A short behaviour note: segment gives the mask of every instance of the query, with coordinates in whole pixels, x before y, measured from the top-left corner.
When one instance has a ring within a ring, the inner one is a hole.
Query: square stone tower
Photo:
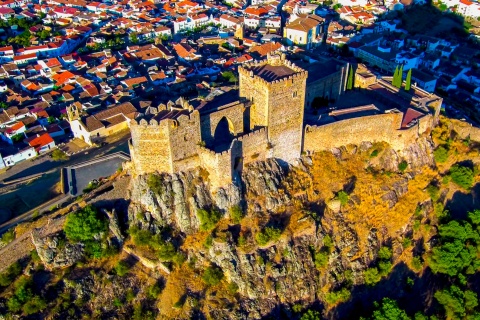
[[[240,96],[253,102],[250,112],[250,130],[266,126],[269,145],[273,152],[272,156],[290,163],[301,156],[303,139],[303,121],[307,72],[285,59],[285,54],[269,54],[266,60],[249,63],[239,67]]]

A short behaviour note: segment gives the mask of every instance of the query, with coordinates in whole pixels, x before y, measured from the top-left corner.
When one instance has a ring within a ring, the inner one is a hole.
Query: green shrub
[[[375,151],[374,149],[370,155],[370,158],[373,158],[378,156],[379,152],[376,148]]]
[[[230,211],[230,216],[233,222],[236,224],[240,223],[240,222],[243,217],[243,212],[242,208],[238,205],[234,205],[236,206],[232,206],[229,211]]]
[[[204,245],[205,248],[210,249],[208,248],[212,247],[213,243],[213,237],[210,233],[210,236],[209,234],[205,240]]]
[[[435,162],[440,163],[445,163],[448,159],[448,150],[442,146],[440,146],[435,150],[434,151],[434,156]]]
[[[8,286],[21,274],[23,269],[19,262],[17,261],[8,267],[7,270],[0,274],[0,286],[4,287]]]
[[[47,305],[46,301],[42,298],[38,296],[34,296],[33,298],[27,301],[24,305],[22,309],[25,314],[28,315],[34,314],[39,312],[43,310],[47,307]]]
[[[334,292],[330,292],[326,294],[326,302],[332,305],[335,304],[345,302],[349,300],[351,296],[351,292],[348,289],[344,288],[339,291]]]
[[[323,245],[330,250],[333,246],[333,241],[331,237],[327,234],[328,235],[325,235],[322,241],[323,241]]]
[[[344,191],[340,191],[337,196],[342,206],[346,205],[348,202],[349,198],[348,194]]]
[[[272,227],[266,227],[255,235],[255,238],[258,244],[263,246],[272,241],[275,241],[279,239],[282,233],[282,230],[278,228]]]
[[[129,271],[130,270],[130,266],[124,261],[120,261],[115,265],[114,269],[117,275],[121,276],[122,277],[126,275]]]
[[[392,268],[392,263],[389,261],[380,261],[378,265],[379,273],[381,277],[388,276]]]
[[[172,261],[175,257],[177,254],[176,250],[172,243],[168,242],[163,242],[162,240],[162,242],[158,244],[157,254],[160,260],[163,261]]]
[[[15,239],[15,233],[14,229],[10,229],[4,233],[0,239],[0,242],[4,244],[7,244],[11,242]]]
[[[409,248],[412,244],[412,240],[409,238],[404,238],[402,241],[402,247],[405,249]]]
[[[461,319],[465,317],[467,313],[472,312],[479,304],[477,295],[475,292],[468,290],[464,291],[460,288],[454,285],[453,285],[447,290],[441,290],[436,292],[434,296],[441,305],[445,308],[446,314],[446,319]]]
[[[436,202],[439,199],[440,189],[436,186],[432,184],[429,184],[427,187],[427,192],[432,200],[432,201]]]
[[[108,230],[108,223],[105,218],[100,215],[97,210],[94,206],[89,205],[82,209],[74,213],[68,214],[64,228],[65,233],[68,239],[72,241],[84,241],[93,240],[95,236],[99,234]]]
[[[480,226],[480,210],[475,210],[471,212],[468,212],[468,217],[472,223],[473,224],[478,226],[479,224]]]
[[[420,257],[413,257],[412,262],[412,266],[415,271],[420,271],[422,269],[423,265],[421,260]]]
[[[388,298],[383,298],[383,299],[380,305],[378,302],[373,303],[376,309],[373,313],[372,319],[381,320],[410,320],[410,318],[403,309],[400,309],[396,301]]]
[[[467,190],[468,190],[472,187],[473,183],[473,179],[474,177],[473,172],[470,168],[463,166],[461,166],[457,164],[457,165],[452,166],[450,169],[450,175],[453,182],[459,186]]]
[[[163,187],[163,179],[160,175],[154,174],[150,174],[147,181],[147,185],[152,192],[153,192],[158,195],[159,195],[162,193]]]
[[[317,269],[320,269],[324,267],[328,264],[329,256],[329,252],[325,251],[321,251],[314,254],[314,263]]]
[[[68,160],[68,155],[66,153],[59,149],[56,149],[52,152],[51,156],[54,161],[63,161]]]
[[[378,253],[378,258],[383,260],[387,260],[391,259],[392,255],[392,250],[390,248],[386,247],[381,247]]]
[[[364,276],[365,284],[369,285],[367,286],[372,286],[379,282],[381,280],[381,276],[377,268],[370,268],[364,271]]]
[[[208,211],[204,209],[201,209],[197,210],[197,215],[200,221],[200,230],[204,231],[208,231],[214,228],[217,223],[220,219],[221,218],[221,214],[218,210],[214,209]]]
[[[233,295],[238,292],[239,288],[239,286],[234,282],[230,282],[227,287],[227,291],[228,291],[230,295]]]
[[[309,309],[304,313],[300,319],[301,320],[319,320],[321,319],[321,315],[320,312],[313,310]]]
[[[212,286],[214,286],[218,284],[223,279],[224,275],[222,269],[216,266],[209,266],[204,272],[202,278],[205,284]]]
[[[408,165],[408,163],[404,160],[398,164],[398,169],[402,172],[403,172],[407,169]]]
[[[241,235],[240,235],[238,239],[237,245],[240,247],[244,246],[245,245],[247,241],[245,236]]]
[[[155,283],[155,284],[148,287],[147,288],[146,293],[148,298],[156,300],[162,291],[162,287],[157,283]]]

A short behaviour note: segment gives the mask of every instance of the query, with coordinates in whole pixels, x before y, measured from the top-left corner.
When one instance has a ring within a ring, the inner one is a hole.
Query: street
[[[86,150],[72,156],[66,161],[53,161],[49,155],[45,155],[32,161],[25,161],[9,169],[7,172],[0,174],[0,178],[4,183],[0,183],[0,187],[4,190],[0,195],[0,207],[11,213],[11,219],[17,217],[40,207],[47,210],[49,206],[45,207],[45,202],[51,206],[55,204],[49,203],[54,199],[58,200],[62,196],[60,185],[61,169],[67,166],[71,166],[117,152],[122,151],[129,154],[128,145],[129,134],[124,134],[115,141],[105,146]],[[31,181],[21,181],[17,183],[7,184],[4,182],[44,173],[44,174],[37,178]],[[0,217],[0,221],[7,221]]]

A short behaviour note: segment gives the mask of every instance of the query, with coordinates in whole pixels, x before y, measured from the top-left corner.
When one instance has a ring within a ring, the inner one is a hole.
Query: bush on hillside
[[[472,187],[474,175],[472,170],[470,168],[463,166],[457,164],[457,165],[452,166],[450,169],[450,175],[453,182],[459,186],[467,190],[468,190]]]
[[[218,284],[223,279],[224,275],[222,269],[216,266],[209,266],[204,272],[202,278],[205,284],[213,286]]]
[[[214,228],[217,223],[220,219],[221,218],[221,214],[218,210],[214,209],[208,211],[204,209],[201,209],[197,210],[197,215],[200,221],[200,230],[204,231],[208,231]]]
[[[272,241],[275,241],[279,239],[282,233],[282,230],[278,228],[272,227],[266,227],[255,235],[255,238],[258,244],[263,246]]]
[[[108,222],[98,211],[94,206],[89,205],[84,208],[83,209],[68,215],[64,228],[65,233],[68,239],[72,241],[86,241],[93,240],[95,236],[99,234],[108,230]]]
[[[442,146],[439,146],[438,148],[434,150],[434,156],[435,162],[440,163],[445,163],[448,159],[448,150]]]

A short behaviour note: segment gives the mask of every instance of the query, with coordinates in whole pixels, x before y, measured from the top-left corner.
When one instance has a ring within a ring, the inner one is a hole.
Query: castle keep
[[[160,172],[172,173],[191,169],[200,166],[208,170],[213,188],[231,183],[236,171],[241,171],[243,166],[251,162],[274,157],[289,163],[300,157],[303,143],[303,118],[307,72],[286,60],[284,55],[269,55],[266,60],[247,64],[239,68],[239,91],[228,92],[210,101],[203,101],[195,106],[181,99],[162,105],[140,118],[132,120],[131,127],[132,138],[130,148],[133,163],[137,174]]]
[[[130,121],[130,126],[132,138],[129,145],[135,174],[145,174],[157,172],[174,173],[191,169],[199,166],[208,171],[211,185],[213,189],[228,185],[234,180],[237,172],[241,172],[244,166],[252,162],[273,158],[291,164],[304,153],[325,150],[353,143],[358,144],[364,141],[387,141],[394,149],[399,151],[435,125],[442,102],[441,98],[414,87],[410,92],[403,92],[392,86],[388,81],[375,79],[359,84],[363,89],[345,92],[345,84],[347,65],[335,66],[329,74],[313,77],[314,90],[307,91],[308,72],[285,59],[284,54],[268,55],[266,60],[245,64],[239,67],[239,89],[226,92],[211,99],[186,101],[182,98],[151,108],[140,117]],[[305,104],[318,92],[320,87],[323,95],[327,89],[338,98],[336,110],[319,115],[306,113]],[[312,97],[305,96],[308,91]]]

